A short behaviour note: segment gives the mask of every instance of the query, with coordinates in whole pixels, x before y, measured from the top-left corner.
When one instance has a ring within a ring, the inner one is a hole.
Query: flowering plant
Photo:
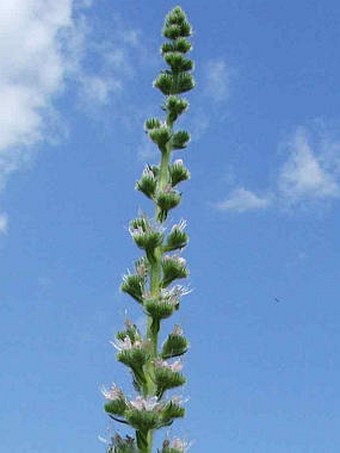
[[[184,416],[185,410],[179,397],[165,397],[166,392],[183,385],[186,381],[182,371],[183,364],[179,358],[188,350],[188,342],[181,329],[177,324],[160,347],[159,334],[162,321],[170,317],[179,309],[182,297],[189,292],[187,288],[174,282],[188,276],[186,261],[180,254],[188,242],[188,236],[185,230],[186,223],[182,220],[175,224],[169,229],[166,224],[169,212],[180,204],[182,195],[177,188],[180,183],[190,178],[190,173],[181,159],[172,159],[173,151],[185,149],[190,140],[190,134],[184,130],[175,130],[174,126],[179,117],[188,110],[189,102],[180,95],[191,90],[195,84],[192,74],[194,63],[186,56],[193,46],[188,39],[192,33],[192,28],[181,8],[176,6],[166,17],[162,35],[168,40],[161,46],[161,53],[168,67],[155,80],[154,85],[165,97],[162,108],[165,113],[165,119],[151,118],[145,122],[145,129],[151,141],[157,145],[161,158],[159,165],[147,165],[136,185],[136,189],[141,192],[153,202],[155,207],[154,217],[150,218],[144,214],[131,221],[129,231],[134,242],[145,253],[135,263],[135,270],[124,276],[121,289],[136,301],[147,316],[147,331],[144,337],[135,324],[127,320],[125,328],[116,335],[116,340],[112,342],[117,351],[117,359],[131,370],[134,387],[138,394],[137,398],[131,400],[115,385],[108,389],[103,387],[102,392],[106,400],[105,410],[111,419],[130,426],[135,430],[135,437],[116,435],[107,449],[108,453],[151,453],[153,446],[153,435],[155,430],[170,426],[176,419]],[[176,438],[172,441],[166,439],[158,453],[183,453],[187,451],[188,443]]]

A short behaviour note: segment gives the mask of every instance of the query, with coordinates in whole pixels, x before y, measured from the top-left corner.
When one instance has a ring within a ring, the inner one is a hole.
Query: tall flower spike
[[[169,212],[178,206],[182,199],[182,194],[177,190],[177,186],[191,177],[181,158],[173,158],[173,152],[177,153],[186,148],[190,141],[190,135],[187,131],[174,129],[176,121],[188,110],[189,101],[181,96],[196,86],[192,73],[195,63],[187,56],[192,47],[189,37],[192,33],[192,28],[183,10],[177,5],[166,17],[162,34],[168,40],[161,46],[161,53],[167,66],[155,80],[154,85],[165,96],[161,107],[166,117],[161,119],[153,117],[145,121],[145,132],[160,151],[160,164],[152,166],[147,165],[135,187],[154,204],[154,217],[142,214],[130,222],[129,231],[133,240],[143,254],[135,263],[135,272],[124,275],[121,290],[136,300],[147,317],[147,330],[144,337],[132,322],[128,322],[125,329],[117,334],[112,344],[116,350],[118,360],[130,369],[137,396],[131,400],[127,399],[121,389],[115,385],[101,390],[105,399],[105,410],[112,420],[132,426],[135,431],[135,437],[114,436],[107,452],[112,453],[153,453],[154,431],[173,424],[174,420],[185,416],[185,410],[177,397],[165,399],[168,391],[183,385],[187,381],[182,372],[182,360],[177,358],[184,355],[188,349],[188,342],[181,329],[177,324],[160,347],[158,339],[162,320],[169,318],[179,309],[182,297],[189,293],[187,287],[177,284],[175,280],[188,278],[189,273],[185,259],[178,253],[188,244],[188,236],[185,231],[186,223],[183,219],[171,226],[166,224]],[[187,451],[187,444],[178,438],[171,442],[166,439],[158,452],[182,453]]]

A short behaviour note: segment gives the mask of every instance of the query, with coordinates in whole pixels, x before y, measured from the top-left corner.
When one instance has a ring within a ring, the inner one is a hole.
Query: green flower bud
[[[157,185],[157,181],[151,167],[147,166],[144,170],[142,176],[139,181],[137,181],[136,185],[136,189],[140,191],[145,194],[148,198],[152,199],[155,193]]]
[[[179,131],[173,135],[172,141],[173,149],[183,149],[186,147],[190,140],[190,135],[187,131],[183,130],[181,130]]]
[[[178,357],[186,353],[189,347],[187,339],[183,335],[182,330],[176,325],[174,332],[170,334],[166,340],[163,344],[161,353],[161,357],[165,360],[176,357]]]
[[[156,199],[157,204],[160,210],[160,212],[159,219],[162,221],[166,219],[168,211],[176,207],[180,203],[181,199],[181,194],[177,191],[170,188],[168,189],[163,192],[159,193]]]
[[[166,287],[174,281],[174,280],[179,279],[188,278],[189,273],[186,267],[186,263],[185,259],[179,256],[173,256],[165,255],[162,261],[163,276],[162,283],[162,287]]]
[[[190,173],[188,169],[184,167],[183,162],[181,159],[176,159],[173,164],[169,166],[169,172],[171,180],[171,184],[173,187],[182,182],[186,180],[190,179]]]
[[[130,223],[129,230],[131,235],[135,242],[138,247],[147,251],[147,253],[153,253],[154,249],[162,244],[163,238],[163,232],[155,229],[154,228],[146,217],[141,217],[134,220]]]
[[[107,389],[104,386],[101,391],[103,395],[108,402],[105,404],[104,408],[106,412],[115,415],[123,416],[127,407],[127,403],[124,395],[122,391],[114,383],[111,388]]]
[[[191,25],[187,22],[182,22],[180,23],[170,23],[166,24],[163,30],[163,36],[164,36],[169,39],[174,40],[175,40],[181,37],[189,37],[192,33],[192,29]]]
[[[139,395],[135,400],[130,402],[130,406],[125,415],[127,420],[134,428],[143,432],[147,432],[152,429],[158,428],[160,416],[159,413],[161,406],[157,397],[148,397],[144,398]]]
[[[176,398],[173,398],[173,399],[167,402],[164,407],[162,411],[162,421],[167,424],[176,418],[180,418],[184,417],[185,413],[185,408],[183,407],[178,403]]]
[[[146,300],[144,305],[147,312],[151,317],[157,320],[166,319],[170,317],[176,309],[175,306],[170,304],[165,301],[160,301],[153,299],[148,299],[150,300]]]
[[[167,237],[164,248],[164,251],[169,252],[169,251],[178,250],[183,248],[187,245],[188,241],[188,236],[184,230],[186,226],[186,223],[183,219],[179,224],[175,224],[171,229],[170,233]]]
[[[167,143],[170,139],[172,134],[170,129],[166,127],[162,127],[155,129],[151,129],[149,133],[149,136],[152,141],[157,144],[160,149],[164,149]]]
[[[180,98],[174,95],[167,97],[164,107],[166,111],[168,111],[170,119],[173,122],[183,113],[186,111],[189,105],[188,101],[185,99]]]
[[[182,53],[176,52],[167,52],[164,57],[166,63],[170,66],[173,73],[177,73],[180,72],[193,70],[194,66],[194,65],[193,61],[185,58]]]
[[[154,87],[159,89],[164,95],[174,95],[182,93],[189,91],[194,88],[195,84],[194,78],[191,74],[186,72],[175,75],[166,72],[162,72],[154,82]]]
[[[140,371],[146,362],[148,357],[148,352],[144,344],[140,340],[132,341],[129,336],[125,336],[124,340],[119,339],[111,343],[118,351],[117,356],[117,360],[129,367],[135,372]]]
[[[161,54],[164,56],[166,53],[171,52],[179,52],[184,54],[189,52],[192,48],[192,44],[185,38],[178,38],[176,41],[172,42],[168,42],[164,43],[161,47]]]
[[[161,121],[159,119],[155,118],[151,118],[147,120],[146,119],[145,125],[145,129],[148,130],[156,129],[161,127]]]
[[[159,359],[155,361],[154,374],[155,372],[155,382],[157,386],[157,394],[159,398],[163,395],[165,391],[178,387],[186,383],[186,378],[179,372],[182,368],[182,363],[178,360],[173,363],[174,364],[169,364],[165,361]]]
[[[121,285],[121,291],[126,293],[128,294],[137,301],[137,302],[142,303],[143,299],[143,294],[145,283],[145,279],[141,277],[137,274],[127,274],[123,276],[123,281]]]

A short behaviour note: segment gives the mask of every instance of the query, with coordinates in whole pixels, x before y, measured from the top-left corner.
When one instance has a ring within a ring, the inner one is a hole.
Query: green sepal
[[[179,52],[184,54],[189,52],[192,48],[192,44],[185,38],[178,38],[176,41],[172,42],[168,42],[164,43],[161,47],[161,54],[164,56],[166,53],[171,52]]]
[[[190,135],[187,131],[183,130],[181,130],[174,134],[173,133],[172,142],[172,148],[175,149],[185,149],[190,140]]]
[[[162,359],[166,360],[171,358],[178,357],[186,353],[189,347],[187,339],[183,335],[179,335],[169,334],[167,338],[162,347],[161,355]]]
[[[182,53],[176,52],[167,52],[164,57],[165,62],[170,66],[173,73],[177,73],[180,72],[193,70],[194,66],[194,65],[193,61],[184,57]]]
[[[179,6],[175,6],[166,16],[165,21],[165,25],[180,24],[186,21],[187,17],[185,13],[181,7]]]
[[[162,422],[167,424],[176,418],[181,418],[185,416],[185,408],[174,402],[174,401],[170,400],[164,407],[161,414]]]
[[[169,190],[171,191],[167,191],[159,193],[156,199],[156,202],[160,210],[160,212],[158,218],[160,221],[164,221],[166,219],[168,211],[178,206],[181,200],[181,195],[178,191],[174,190]]]
[[[189,73],[181,73],[174,75],[168,72],[162,72],[154,82],[154,87],[158,88],[164,95],[174,95],[182,93],[189,91],[194,88],[195,82],[193,76]]]
[[[159,414],[154,410],[150,411],[144,410],[139,410],[132,408],[125,411],[125,416],[130,425],[136,429],[142,432],[146,433],[150,430],[157,428],[159,424]]]
[[[163,29],[163,36],[169,39],[174,40],[175,40],[181,37],[189,37],[192,33],[192,28],[191,26],[188,22],[184,21],[186,22],[167,24]]]
[[[188,109],[189,103],[187,100],[174,95],[172,95],[167,97],[164,106],[164,110],[168,111],[169,118],[172,122],[176,121],[178,117]]]
[[[155,369],[155,381],[157,388],[157,397],[161,398],[165,391],[184,385],[186,381],[186,379],[184,375],[178,372],[175,372],[168,368],[164,367],[156,366]]]
[[[120,288],[122,292],[124,292],[129,295],[137,301],[137,302],[142,303],[143,301],[143,294],[145,283],[145,279],[140,276],[137,274],[128,274],[123,276],[123,281]]]
[[[121,362],[132,369],[135,373],[135,370],[139,370],[143,367],[147,360],[147,354],[144,348],[131,348],[133,349],[119,351],[117,355],[117,360]]]
[[[130,321],[126,321],[126,329],[122,331],[117,332],[116,337],[119,340],[124,341],[125,338],[128,337],[130,338],[132,344],[133,344],[137,341],[142,341],[142,338],[137,326]]]
[[[187,278],[189,274],[185,264],[181,263],[176,257],[165,256],[162,261],[163,276],[162,281],[162,287],[166,287],[174,281],[174,280]]]
[[[148,130],[156,129],[161,127],[161,121],[159,119],[155,118],[150,118],[145,121],[145,129]]]
[[[166,252],[183,249],[187,244],[189,240],[187,233],[183,230],[183,225],[185,224],[181,224],[177,225],[174,225],[166,239],[165,246],[164,244],[163,250]]]
[[[163,233],[160,232],[153,229],[152,226],[146,217],[140,217],[135,219],[130,222],[130,232],[137,246],[142,249],[146,250],[149,254],[153,252],[155,248],[161,245],[163,241]]]
[[[144,306],[147,312],[150,316],[156,320],[166,319],[170,317],[172,315],[176,308],[175,306],[167,302],[160,300],[161,301],[154,299],[150,299],[145,301]]]
[[[119,399],[112,400],[107,402],[104,406],[105,411],[110,414],[116,415],[123,416],[127,408],[127,406],[126,401],[122,398],[117,398]]]
[[[162,128],[152,129],[149,132],[149,136],[152,141],[157,144],[160,149],[163,150],[170,139],[172,135],[171,129],[166,127],[160,127]]]
[[[151,167],[147,166],[143,172],[142,176],[141,177],[136,183],[136,189],[145,194],[148,198],[152,199],[155,193],[157,185],[157,181]]]
[[[182,182],[186,180],[190,179],[190,173],[188,169],[184,166],[182,162],[176,161],[171,165],[169,167],[169,172],[171,180],[171,184],[173,187]]]

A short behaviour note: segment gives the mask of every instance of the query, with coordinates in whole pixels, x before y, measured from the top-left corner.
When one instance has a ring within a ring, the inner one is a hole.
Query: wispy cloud
[[[266,208],[270,205],[270,197],[261,197],[252,192],[242,187],[237,189],[232,190],[225,200],[215,204],[216,208],[223,211],[234,211],[240,213],[251,211],[262,210]]]
[[[1,214],[0,212],[0,234],[4,234],[7,233],[8,223],[8,219],[7,214],[3,213]]]
[[[231,73],[225,61],[221,59],[209,60],[206,66],[205,83],[205,90],[207,95],[215,101],[219,102],[224,101],[229,98],[230,93],[231,77]]]
[[[340,158],[340,142],[329,138],[321,140],[314,140],[313,145],[309,137],[311,135],[306,128],[298,127],[291,140],[280,147],[287,155],[286,159],[278,170],[276,179],[271,187],[267,191],[268,195],[264,197],[244,188],[232,190],[225,200],[215,205],[220,210],[241,212],[261,210],[274,206],[280,208],[303,206],[310,206],[338,198],[340,198],[340,168],[339,164]]]
[[[278,189],[280,196],[291,203],[295,203],[305,200],[314,200],[337,197],[340,195],[338,179],[338,175],[334,174],[329,168],[331,163],[323,156],[317,155],[308,141],[306,129],[298,128],[292,141],[290,155],[288,159],[282,167],[279,174]]]

